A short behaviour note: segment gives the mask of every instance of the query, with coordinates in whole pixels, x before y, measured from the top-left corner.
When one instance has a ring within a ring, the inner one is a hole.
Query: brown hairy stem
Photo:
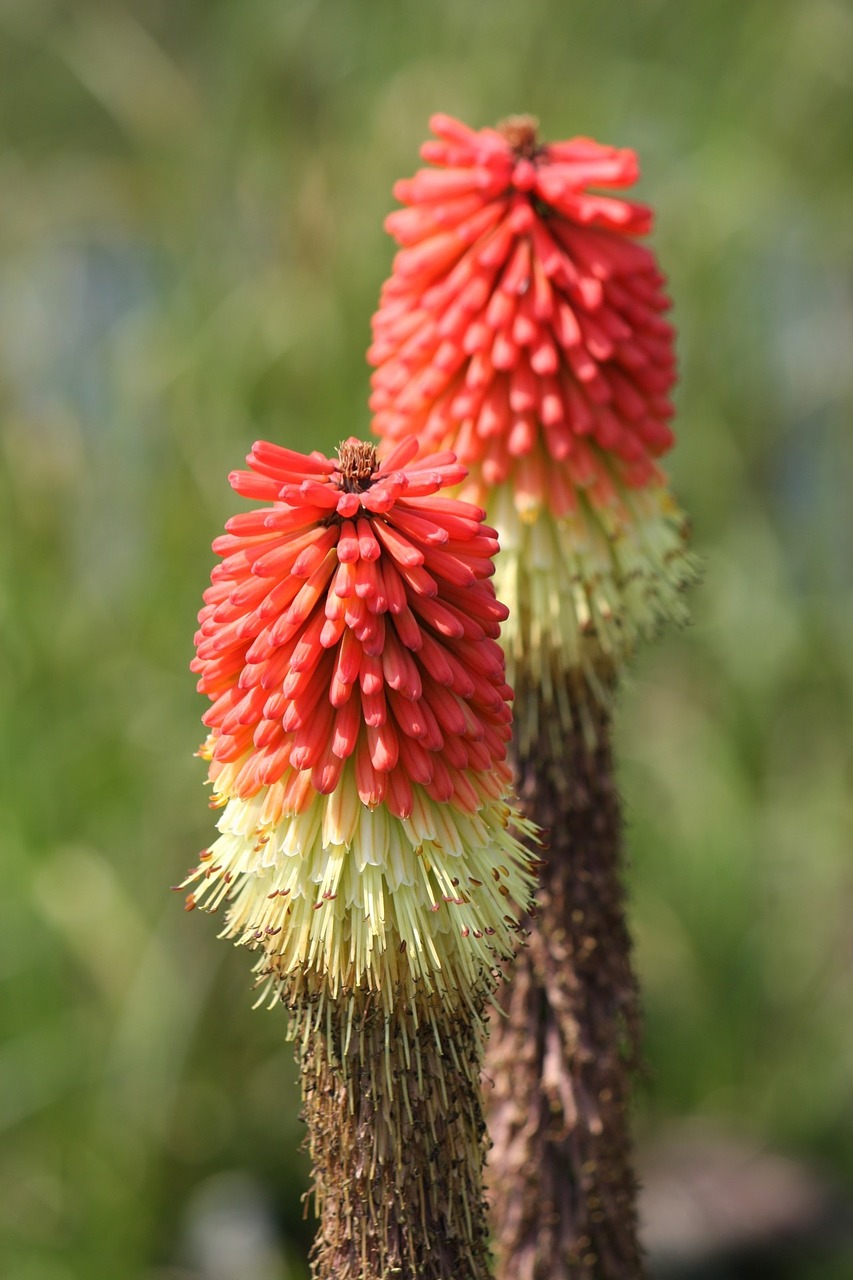
[[[356,992],[319,1007],[303,998],[291,1007],[293,1035],[298,1041],[308,1147],[314,1168],[313,1194],[320,1226],[311,1256],[314,1280],[486,1280],[490,1276],[488,1234],[482,1182],[486,1145],[480,1085],[484,1031],[481,1015],[484,993],[476,1010],[424,995],[411,1007],[399,1004],[388,1013],[375,994]]]
[[[608,714],[583,686],[568,690],[574,707],[582,697],[585,705],[574,721],[587,727],[564,735],[561,750],[546,731],[517,758],[520,797],[525,813],[544,830],[545,860],[530,937],[497,997],[507,1016],[492,1016],[485,1074],[495,1085],[486,1095],[493,1148],[488,1161],[499,1280],[640,1280],[646,1272],[637,1234],[637,1184],[633,1166],[629,1111],[631,1074],[637,1062],[640,1018],[625,911],[621,815],[613,772]],[[540,696],[521,679],[517,688],[516,707]],[[535,708],[541,724],[547,724],[545,707]]]

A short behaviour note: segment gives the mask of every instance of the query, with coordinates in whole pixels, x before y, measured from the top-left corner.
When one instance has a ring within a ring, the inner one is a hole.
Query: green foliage
[[[853,901],[850,727],[853,449],[850,432],[850,302],[853,15],[843,0],[573,0],[342,3],[338,0],[74,0],[4,0],[0,7],[0,689],[4,893],[0,902],[0,1259],[15,1280],[185,1277],[217,1175],[242,1170],[243,1192],[274,1204],[287,1259],[272,1241],[261,1277],[299,1276],[310,1227],[301,1221],[298,1101],[282,1014],[251,1012],[247,957],[216,941],[214,920],[186,917],[167,891],[212,836],[195,749],[202,709],[188,671],[195,614],[212,559],[209,544],[234,506],[225,478],[258,435],[310,449],[367,431],[369,318],[393,250],[381,227],[394,179],[412,172],[433,109],[485,125],[516,110],[537,113],[549,137],[583,133],[639,149],[682,340],[677,449],[669,467],[708,570],[689,633],[668,636],[641,656],[620,717],[623,787],[631,830],[635,926],[645,987],[650,1078],[641,1098],[640,1131],[685,1114],[704,1116],[827,1168],[841,1185],[853,1183],[849,922]]]

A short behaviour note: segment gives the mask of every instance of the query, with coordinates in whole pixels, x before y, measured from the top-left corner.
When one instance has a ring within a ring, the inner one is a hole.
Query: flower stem
[[[511,980],[498,995],[507,1016],[493,1018],[485,1072],[496,1086],[488,1094],[490,1132],[494,1145],[489,1161],[499,1280],[638,1280],[646,1273],[637,1233],[636,1188],[629,1117],[631,1074],[637,1063],[640,1026],[638,992],[625,913],[621,811],[613,773],[609,716],[585,688],[574,684],[569,691],[578,728],[566,735],[559,751],[546,731],[517,760],[520,795],[526,815],[543,828],[547,847],[530,939],[515,961]],[[521,718],[525,701],[541,696],[521,678],[515,700]],[[544,706],[533,709],[540,724],[547,723]]]
[[[485,1280],[489,1271],[488,1231],[483,1193],[485,1131],[479,1082],[484,1034],[481,997],[477,1010],[422,993],[411,1006],[400,1003],[388,1010],[375,993],[360,991],[321,1006],[302,997],[291,1009],[291,1033],[298,1041],[308,1148],[313,1164],[313,1194],[320,1225],[312,1254],[312,1273],[316,1280]]]

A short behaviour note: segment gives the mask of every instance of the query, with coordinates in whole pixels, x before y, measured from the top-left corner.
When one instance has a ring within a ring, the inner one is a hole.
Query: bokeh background
[[[853,393],[853,8],[843,0],[369,0],[73,0],[0,0],[0,1219],[0,1274],[20,1280],[300,1280],[311,1231],[299,1201],[308,1176],[284,1013],[252,1011],[248,956],[216,940],[214,919],[187,915],[169,890],[211,838],[201,762],[193,758],[203,708],[188,670],[196,612],[212,561],[209,545],[235,504],[225,478],[259,435],[310,450],[367,430],[369,319],[393,251],[382,225],[394,179],[412,172],[431,111],[447,110],[479,126],[527,110],[552,139],[582,132],[641,152],[644,197],[658,208],[654,243],[670,279],[680,337],[679,443],[669,468],[707,568],[692,626],[641,653],[619,712],[621,783],[630,824],[632,913],[646,1004],[648,1072],[637,1093],[637,1130],[648,1187],[647,1230],[658,1276],[840,1280],[853,1275],[853,907],[851,709],[853,698]]]

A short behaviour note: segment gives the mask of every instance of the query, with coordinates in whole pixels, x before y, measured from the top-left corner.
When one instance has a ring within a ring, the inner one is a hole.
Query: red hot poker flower
[[[440,114],[430,122],[440,141],[425,143],[421,155],[435,166],[395,185],[394,195],[409,208],[390,214],[385,224],[401,245],[375,319],[370,361],[377,366],[371,403],[377,432],[396,440],[412,430],[437,447],[450,440],[462,462],[480,465],[485,485],[498,485],[512,475],[520,496],[534,505],[546,500],[557,517],[575,508],[574,489],[607,506],[612,499],[613,475],[632,488],[661,481],[654,460],[672,445],[668,392],[676,379],[671,327],[662,317],[669,304],[653,254],[635,240],[650,230],[652,215],[645,205],[588,192],[588,187],[629,187],[639,176],[635,154],[579,137],[563,143],[539,144],[531,118],[510,119],[501,129],[475,130]]]
[[[256,442],[248,459],[250,470],[232,473],[231,484],[240,494],[269,504],[231,519],[213,549],[222,557],[205,595],[193,668],[212,704],[204,718],[210,732],[205,745],[222,834],[192,877],[203,882],[193,902],[214,908],[226,893],[233,900],[228,931],[271,954],[279,976],[307,965],[328,976],[332,985],[400,979],[401,962],[388,956],[409,947],[408,968],[416,978],[443,969],[439,983],[457,987],[478,970],[476,939],[498,939],[481,949],[509,950],[506,892],[523,903],[529,880],[521,850],[506,833],[511,694],[497,637],[507,612],[490,584],[497,541],[480,508],[437,492],[464,479],[465,470],[450,452],[415,460],[418,444],[409,438],[380,462],[373,446],[350,438],[335,460]],[[457,887],[467,857],[473,892]],[[510,888],[493,872],[496,850]],[[457,956],[460,937],[472,939]]]
[[[495,586],[512,611],[503,635],[511,681],[523,663],[547,692],[552,680],[580,670],[595,688],[664,618],[686,619],[680,591],[696,574],[684,547],[687,525],[667,489],[656,460],[672,445],[670,389],[675,379],[673,331],[663,316],[670,305],[654,255],[636,239],[651,229],[651,212],[642,204],[589,191],[594,187],[629,187],[639,175],[635,153],[582,139],[540,144],[532,118],[515,117],[496,129],[474,130],[442,114],[430,121],[438,140],[425,143],[421,154],[432,166],[395,185],[395,195],[407,207],[390,214],[385,225],[401,245],[374,318],[372,406],[376,433],[393,441],[412,435],[436,448],[452,447],[471,472],[463,495],[486,505],[501,541]]]

